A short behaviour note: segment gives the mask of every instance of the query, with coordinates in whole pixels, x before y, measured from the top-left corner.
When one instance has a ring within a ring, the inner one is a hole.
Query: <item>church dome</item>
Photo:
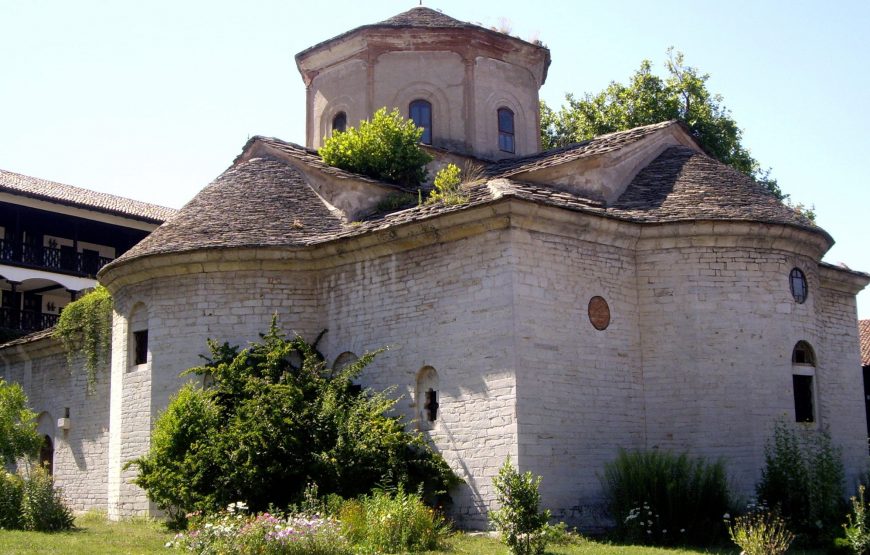
[[[307,88],[306,122],[307,126],[306,145],[315,149],[336,129],[341,130],[369,118],[379,108],[397,108],[424,128],[423,142],[455,152],[472,155],[485,159],[501,159],[531,154],[540,150],[538,89],[544,84],[550,60],[549,50],[540,43],[533,43],[471,23],[463,22],[426,7],[417,7],[381,22],[362,26],[315,45],[297,54],[296,62]]]

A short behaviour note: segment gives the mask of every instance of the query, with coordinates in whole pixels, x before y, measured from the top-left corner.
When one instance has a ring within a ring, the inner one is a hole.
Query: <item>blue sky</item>
[[[249,136],[261,133],[300,143],[304,140],[304,89],[292,56],[300,50],[354,27],[381,20],[413,7],[417,2],[168,1],[0,0],[0,168],[179,208],[229,165]],[[687,63],[711,74],[709,89],[718,93],[744,131],[744,142],[795,201],[815,205],[819,223],[838,241],[825,260],[870,272],[870,252],[865,243],[865,214],[870,204],[869,136],[870,2],[743,1],[721,2],[676,1],[536,2],[432,0],[423,3],[459,19],[495,26],[506,20],[520,38],[540,38],[551,49],[553,62],[540,96],[553,106],[560,105],[565,92],[599,91],[611,80],[625,81],[645,57],[660,71],[669,45],[685,53]],[[870,292],[859,295],[859,317],[870,318]]]

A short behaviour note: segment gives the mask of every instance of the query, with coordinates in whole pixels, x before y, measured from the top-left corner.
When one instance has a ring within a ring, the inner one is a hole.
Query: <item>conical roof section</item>
[[[399,27],[417,27],[440,28],[471,27],[475,25],[458,20],[433,9],[422,6],[417,6],[407,11],[401,13],[375,24],[376,26]]]
[[[107,268],[143,256],[207,249],[274,246],[281,247],[304,245],[325,234],[334,234],[342,230],[342,220],[330,211],[324,202],[308,185],[300,171],[280,161],[267,158],[254,158],[231,167],[187,203],[174,218],[157,228],[153,233],[111,264]]]
[[[752,221],[793,225],[822,233],[830,239],[829,235],[807,218],[787,206],[762,185],[746,175],[709,156],[683,146],[675,146],[667,149],[637,174],[625,191],[607,211],[613,215],[637,221],[659,223],[692,220]]]

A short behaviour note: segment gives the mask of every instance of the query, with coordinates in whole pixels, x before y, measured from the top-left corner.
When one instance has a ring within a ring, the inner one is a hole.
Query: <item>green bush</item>
[[[370,492],[377,484],[390,482],[423,491],[431,503],[458,481],[443,459],[429,448],[420,434],[406,432],[400,419],[388,416],[396,402],[387,392],[357,391],[352,382],[377,355],[371,352],[339,370],[327,369],[315,346],[298,337],[288,341],[273,322],[270,332],[244,350],[211,342],[212,358],[206,365],[189,371],[213,377],[213,385],[204,390],[189,384],[180,390],[156,421],[149,453],[132,462],[139,470],[135,483],[182,525],[186,513],[198,510],[211,513],[237,500],[244,500],[255,511],[266,511],[270,506],[285,507],[301,502],[306,484],[316,482],[322,495],[335,494],[352,497]]]
[[[111,342],[111,328],[113,308],[113,300],[108,290],[98,283],[94,290],[65,306],[59,317],[53,336],[62,343],[67,355],[67,363],[71,370],[78,359],[82,359],[87,375],[88,388],[92,390],[96,382],[96,372],[109,361]]]
[[[858,488],[858,496],[850,498],[852,511],[847,517],[847,523],[843,525],[845,532],[845,539],[848,546],[855,555],[864,555],[870,553],[870,514],[864,494],[865,490],[865,486],[861,483]]]
[[[319,152],[325,163],[333,166],[381,180],[406,186],[415,186],[425,180],[427,174],[425,166],[433,159],[418,146],[423,130],[415,125],[412,120],[403,118],[397,108],[389,113],[385,107],[375,112],[372,119],[361,122],[359,128],[350,127],[344,132],[334,131],[332,136],[326,139]]]
[[[71,510],[67,507],[59,491],[54,485],[53,480],[46,470],[38,466],[34,466],[30,471],[29,476],[24,480],[21,505],[21,519],[22,527],[26,530],[48,532],[66,530],[73,527],[74,517]]]
[[[29,410],[26,395],[19,384],[6,382],[0,377],[0,467],[6,464],[13,464],[19,457],[35,455],[41,444],[41,439],[36,429],[36,414]]]
[[[23,496],[23,482],[21,478],[0,468],[0,529],[5,529],[10,530],[22,528],[21,515],[21,504]]]
[[[843,496],[844,484],[844,473],[840,449],[833,445],[829,434],[824,430],[799,429],[795,424],[780,419],[775,424],[772,438],[768,441],[765,450],[765,466],[762,471],[762,477],[756,488],[758,499],[770,507],[779,509],[792,530],[799,534],[802,541],[812,543],[828,543],[839,533],[842,516],[847,509]]]
[[[735,518],[733,525],[729,527],[729,534],[733,542],[740,547],[745,555],[780,555],[786,552],[794,539],[794,535],[789,531],[785,522],[778,514],[763,510],[749,513]]]
[[[378,490],[357,500],[349,500],[342,506],[339,515],[343,533],[354,545],[366,552],[383,553],[403,553],[433,550],[442,547],[449,532],[449,527],[443,517],[424,503],[419,496],[405,492],[400,486],[395,493]]]
[[[549,511],[539,512],[540,496],[538,489],[541,480],[540,476],[535,478],[530,471],[520,475],[508,458],[492,481],[501,508],[491,513],[491,518],[503,541],[514,555],[538,555],[543,553],[548,539],[547,526],[550,515]]]
[[[455,164],[449,164],[439,170],[434,180],[434,188],[430,193],[427,199],[427,203],[441,202],[448,205],[462,204],[468,201],[468,196],[461,191],[461,171]]]
[[[663,451],[621,451],[615,460],[605,466],[603,484],[610,511],[616,522],[615,534],[623,540],[657,544],[685,544],[706,545],[723,539],[725,535],[723,516],[729,511],[730,501],[724,464],[720,461],[709,463],[704,459]]]

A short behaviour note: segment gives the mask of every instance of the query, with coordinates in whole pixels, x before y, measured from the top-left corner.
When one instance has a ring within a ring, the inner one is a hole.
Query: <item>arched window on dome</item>
[[[418,99],[411,102],[409,106],[409,118],[419,127],[423,128],[423,133],[421,137],[421,143],[426,144],[432,144],[432,106],[430,102],[422,99]]]
[[[811,346],[805,341],[798,341],[793,349],[792,358],[793,388],[795,411],[795,421],[802,423],[812,423],[816,421],[815,406],[815,392],[814,383],[816,364],[816,356]]]
[[[345,132],[347,125],[347,116],[345,112],[341,111],[333,117],[332,124],[332,132]]]
[[[502,107],[497,110],[498,122],[498,132],[499,150],[504,152],[515,153],[514,119],[514,112],[508,108]]]

